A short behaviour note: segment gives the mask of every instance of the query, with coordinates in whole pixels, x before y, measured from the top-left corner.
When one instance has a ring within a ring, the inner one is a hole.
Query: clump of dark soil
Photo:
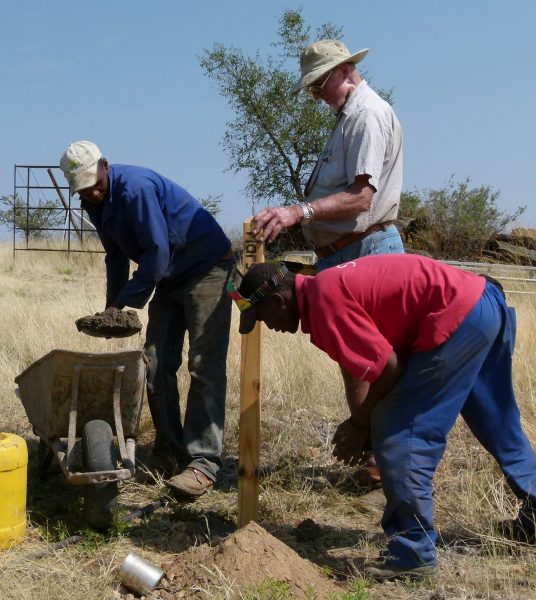
[[[143,327],[136,312],[132,310],[123,311],[115,308],[108,308],[105,311],[79,318],[75,323],[78,330],[86,334],[97,337],[115,338],[128,337],[140,332]]]
[[[213,547],[206,544],[184,551],[170,562],[162,564],[162,569],[167,573],[161,589],[153,593],[150,598],[161,598],[167,600],[178,598],[207,598],[207,592],[225,592],[225,598],[239,598],[240,593],[271,581],[286,583],[293,598],[327,598],[331,594],[342,591],[339,586],[325,578],[316,566],[299,556],[296,552],[274,537],[257,524],[252,522]],[[314,590],[316,596],[310,596]]]
[[[322,536],[322,530],[320,526],[311,519],[307,518],[298,524],[295,531],[295,537],[298,542],[305,542],[314,540]]]

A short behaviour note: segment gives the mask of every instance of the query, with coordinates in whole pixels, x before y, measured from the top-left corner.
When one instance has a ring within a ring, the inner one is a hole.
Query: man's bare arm
[[[333,437],[333,455],[339,460],[350,466],[355,466],[362,457],[363,448],[369,436],[371,413],[376,403],[388,394],[393,388],[402,376],[404,369],[403,365],[398,361],[397,357],[394,353],[390,356],[386,366],[377,381],[372,384],[359,380],[351,376],[347,370],[342,369],[346,390],[348,404],[351,417],[339,424]]]
[[[375,188],[368,183],[369,175],[357,176],[352,185],[346,190],[320,198],[308,203],[313,207],[315,220],[336,221],[354,217],[370,209]],[[276,239],[280,232],[284,229],[300,223],[304,215],[298,204],[285,207],[268,207],[258,212],[253,218],[253,234],[263,231],[259,236],[260,240],[270,242]]]
[[[392,353],[380,377],[373,384],[354,378],[346,369],[341,368],[345,385],[346,395],[350,413],[350,419],[354,425],[361,427],[367,425],[370,421],[371,412],[378,401],[389,393],[400,379],[404,371],[404,366],[398,359],[396,354]]]

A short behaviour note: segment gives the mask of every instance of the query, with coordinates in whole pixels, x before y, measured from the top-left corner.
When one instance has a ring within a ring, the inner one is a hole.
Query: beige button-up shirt
[[[314,170],[306,190],[307,200],[311,201],[328,195],[347,190],[355,181],[357,176],[368,175],[370,183],[375,189],[371,208],[354,218],[336,221],[317,221],[303,226],[304,237],[315,247],[325,246],[350,233],[364,231],[373,225],[396,218],[398,211],[402,186],[402,128],[390,105],[368,86],[367,82],[363,80],[352,93],[339,113],[332,132]]]

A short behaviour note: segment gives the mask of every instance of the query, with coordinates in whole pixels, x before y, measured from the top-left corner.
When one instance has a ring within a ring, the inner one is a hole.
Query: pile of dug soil
[[[105,311],[79,318],[75,323],[78,330],[89,335],[97,337],[116,338],[128,337],[140,332],[143,327],[136,312],[132,310],[125,311],[113,308],[108,308]]]
[[[195,547],[181,553],[171,562],[162,564],[162,569],[167,573],[162,588],[150,596],[167,600],[182,598],[207,598],[207,592],[225,592],[225,598],[239,597],[239,593],[257,586],[270,580],[287,584],[293,598],[327,598],[331,594],[343,591],[336,584],[326,579],[315,565],[302,558],[290,548],[270,534],[257,524],[252,522],[213,547],[206,545]],[[310,594],[314,590],[316,597]]]

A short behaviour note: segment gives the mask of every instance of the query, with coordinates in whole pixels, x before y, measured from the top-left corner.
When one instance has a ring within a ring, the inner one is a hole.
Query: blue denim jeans
[[[460,413],[473,434],[497,461],[515,495],[532,503],[536,502],[536,456],[523,430],[512,384],[512,355],[516,333],[515,311],[507,306],[499,288],[488,282],[482,297],[449,339],[436,349],[411,355],[401,380],[387,396],[378,402],[372,413],[372,446],[381,475],[387,502],[381,525],[389,539],[386,553],[393,557],[392,562],[403,568],[434,564],[436,560],[435,542],[437,537],[433,521],[432,479],[445,449],[447,436]]]
[[[323,259],[318,260],[315,265],[317,272],[343,263],[358,258],[370,255],[383,254],[399,254],[404,253],[404,247],[399,233],[395,225],[389,225],[383,230],[372,233],[361,240],[349,245],[337,252]]]
[[[231,301],[226,292],[226,285],[234,266],[234,260],[226,260],[216,265],[207,273],[176,285],[158,286],[150,303],[145,349],[148,360],[148,399],[155,430],[154,455],[174,457],[180,462],[188,462],[214,480],[221,466],[226,390],[226,364],[231,316]],[[184,340],[187,331],[189,340],[188,365],[191,380],[185,408],[184,425],[181,424],[177,372],[181,365]]]

